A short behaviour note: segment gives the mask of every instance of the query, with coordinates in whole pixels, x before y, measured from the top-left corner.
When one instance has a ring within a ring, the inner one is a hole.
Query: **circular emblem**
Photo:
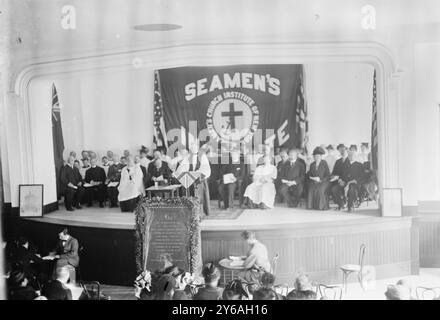
[[[228,91],[216,96],[209,105],[207,112],[207,128],[210,134],[214,139],[226,142],[243,142],[248,143],[258,128],[259,118],[259,111],[253,99],[246,95],[240,92],[232,92]]]

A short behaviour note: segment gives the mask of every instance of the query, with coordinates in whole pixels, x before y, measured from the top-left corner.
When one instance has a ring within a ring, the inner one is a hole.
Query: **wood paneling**
[[[440,214],[433,214],[429,213],[420,215],[419,220],[419,227],[420,249],[420,266],[428,268],[436,268],[440,267]]]

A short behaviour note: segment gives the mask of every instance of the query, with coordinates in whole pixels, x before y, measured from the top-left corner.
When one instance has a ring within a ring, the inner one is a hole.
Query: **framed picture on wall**
[[[43,216],[43,202],[44,188],[43,184],[24,184],[19,186],[19,213],[20,217],[39,217]]]

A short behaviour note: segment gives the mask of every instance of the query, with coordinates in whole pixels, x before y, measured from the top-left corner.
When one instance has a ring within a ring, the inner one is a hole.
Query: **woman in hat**
[[[326,191],[328,187],[330,174],[329,168],[327,162],[321,158],[326,152],[320,147],[316,147],[313,152],[314,161],[311,165],[307,176],[309,184],[308,187],[307,209],[324,210],[329,210],[329,204],[328,197]]]

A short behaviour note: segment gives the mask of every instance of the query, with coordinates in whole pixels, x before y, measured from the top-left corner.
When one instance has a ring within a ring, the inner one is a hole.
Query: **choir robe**
[[[204,154],[200,157],[196,155],[191,155],[189,161],[190,165],[189,167],[189,171],[194,171],[199,173],[200,175],[199,181],[195,183],[195,189],[194,194],[200,199],[203,209],[205,215],[210,215],[210,200],[208,180],[211,175],[211,169],[209,161],[207,156]]]
[[[96,186],[86,188],[86,199],[89,205],[90,205],[95,197],[101,203],[105,200],[106,186],[105,187],[106,176],[105,172],[103,168],[98,166],[90,167],[86,172],[84,181],[88,183],[92,181],[97,182],[101,182],[101,184]]]
[[[310,165],[310,169],[307,175],[309,184],[308,188],[307,209],[324,210],[329,210],[329,204],[327,192],[329,183],[330,173],[328,166],[325,160],[321,160],[317,168],[316,163],[315,161]],[[319,177],[321,181],[317,182],[309,178],[312,177]]]
[[[122,212],[129,212],[134,210],[136,203],[137,198],[144,195],[145,191],[143,185],[143,174],[140,166],[136,166],[130,167],[125,166],[121,172],[121,179],[118,188],[119,193],[118,198]]]
[[[279,192],[283,197],[285,202],[287,203],[288,207],[297,207],[302,195],[303,191],[303,185],[305,177],[305,165],[299,160],[301,159],[297,159],[293,162],[289,161],[284,162],[280,169],[278,179],[280,182]],[[296,185],[289,186],[281,181],[284,180],[295,181]]]
[[[244,196],[249,198],[253,203],[258,205],[263,204],[270,208],[274,208],[274,202],[276,191],[274,181],[277,177],[277,169],[274,165],[270,164],[265,164],[257,167],[254,172],[253,181],[246,189]]]

